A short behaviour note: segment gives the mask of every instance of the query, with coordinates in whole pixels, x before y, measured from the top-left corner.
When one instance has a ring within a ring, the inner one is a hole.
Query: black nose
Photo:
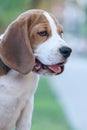
[[[61,54],[62,54],[64,58],[68,58],[70,55],[72,51],[72,49],[68,47],[62,47],[59,49]]]

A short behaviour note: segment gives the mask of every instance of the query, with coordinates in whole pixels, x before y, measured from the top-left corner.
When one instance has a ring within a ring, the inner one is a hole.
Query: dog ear
[[[19,22],[21,21],[19,20],[17,20],[10,25],[9,26],[6,31],[0,44],[0,53],[2,61],[9,67],[23,74],[25,74],[29,73],[32,69],[34,65],[35,61],[35,58],[32,51],[29,38],[28,34],[29,34],[28,30],[28,26],[26,21]]]

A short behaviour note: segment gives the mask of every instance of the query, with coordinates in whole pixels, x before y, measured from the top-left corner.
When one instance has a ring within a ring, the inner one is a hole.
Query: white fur
[[[30,128],[32,114],[33,108],[33,100],[35,91],[37,87],[38,81],[38,76],[32,72],[27,75],[23,75],[17,72],[12,70],[7,75],[0,77],[0,130],[11,130],[12,126],[13,127],[15,123],[16,125],[16,130],[29,130]]]
[[[1,41],[4,35],[3,33],[0,37],[0,39]]]
[[[59,51],[59,47],[60,48],[63,46],[67,46],[67,45],[63,39],[58,35],[57,31],[57,27],[54,21],[50,15],[48,14],[50,13],[44,12],[44,15],[47,19],[50,25],[51,30],[52,32],[52,36],[46,41],[42,44],[40,44],[36,50],[34,52],[35,56],[44,64],[50,65],[62,62],[64,62],[64,61],[63,57]]]

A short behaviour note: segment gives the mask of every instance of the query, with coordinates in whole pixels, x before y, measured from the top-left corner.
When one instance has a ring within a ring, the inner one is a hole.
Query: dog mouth
[[[35,64],[33,70],[33,71],[37,73],[41,73],[43,71],[47,71],[47,73],[51,73],[55,75],[61,74],[64,70],[64,66],[65,62],[57,63],[59,64],[50,65],[46,65],[42,63],[37,59],[36,58]]]

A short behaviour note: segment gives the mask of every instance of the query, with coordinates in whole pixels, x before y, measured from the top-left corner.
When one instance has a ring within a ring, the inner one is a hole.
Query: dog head
[[[1,41],[0,46],[0,52],[1,58],[5,64],[11,68],[20,72],[24,74],[26,74],[30,72],[32,70],[37,73],[47,75],[56,75],[62,73],[64,69],[64,64],[66,63],[67,59],[70,55],[71,51],[71,47],[70,49],[65,42],[62,37],[63,31],[59,23],[58,22],[52,15],[45,11],[41,10],[30,10],[20,15],[16,20],[11,23],[5,32]]]

